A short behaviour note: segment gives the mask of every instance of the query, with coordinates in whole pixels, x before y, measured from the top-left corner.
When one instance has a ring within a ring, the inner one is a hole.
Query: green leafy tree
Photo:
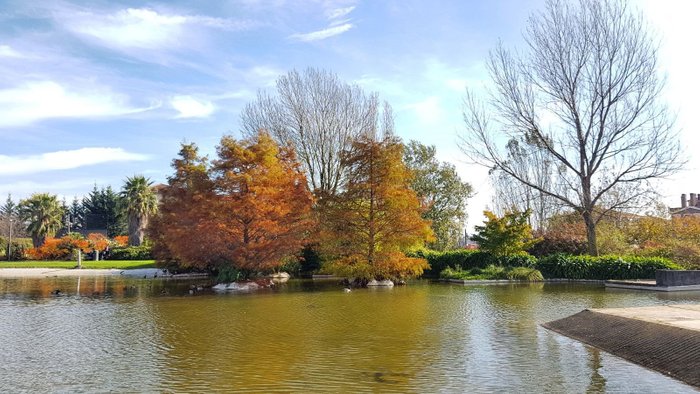
[[[422,207],[416,193],[410,188],[411,172],[403,163],[403,146],[397,138],[389,136],[380,141],[371,136],[363,136],[354,141],[351,149],[343,154],[343,166],[348,169],[341,193],[332,199],[324,209],[322,246],[331,259],[330,269],[338,274],[363,280],[402,278],[420,275],[428,263],[423,259],[407,257],[403,252],[408,248],[431,240],[432,234],[429,222],[421,217]]]
[[[73,200],[69,208],[69,210],[71,230],[74,231],[83,229],[85,226],[85,211],[83,205],[76,195]]]
[[[15,216],[17,213],[17,205],[13,200],[10,193],[8,196],[5,203],[0,208],[0,212],[3,216],[10,217]]]
[[[62,219],[64,210],[61,204],[55,195],[51,195],[47,193],[39,193],[33,195],[29,198],[21,201],[18,206],[19,218],[27,224],[27,230],[31,236],[34,247],[38,247],[42,245],[47,237],[53,237],[62,226]]]
[[[503,217],[499,217],[492,212],[484,210],[484,214],[487,218],[483,226],[475,226],[476,234],[471,238],[478,243],[481,250],[488,252],[496,256],[503,256],[525,251],[534,245],[538,240],[533,237],[531,228],[528,222],[530,211],[520,212],[506,212]]]
[[[407,166],[413,173],[413,178],[411,186],[421,200],[426,210],[422,213],[423,218],[431,221],[431,227],[435,235],[435,241],[428,244],[432,249],[441,250],[456,248],[461,237],[466,216],[467,199],[472,195],[472,188],[470,184],[462,181],[453,164],[441,162],[437,159],[435,146],[424,145],[416,141],[411,141],[405,146],[404,155],[404,160]]]
[[[95,185],[93,189],[88,196],[83,199],[83,203],[85,218],[85,229],[90,230],[106,230],[109,237],[126,234],[126,227],[124,218],[120,205],[120,198],[118,194],[114,192],[110,186],[100,189]]]
[[[152,188],[152,181],[141,175],[126,178],[121,194],[122,202],[128,218],[128,224],[129,246],[139,246],[143,243],[145,230],[148,222],[149,217],[157,212],[158,206],[156,195]]]

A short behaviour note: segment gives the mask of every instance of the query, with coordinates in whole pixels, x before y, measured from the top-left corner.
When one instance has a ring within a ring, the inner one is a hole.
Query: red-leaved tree
[[[248,272],[262,272],[274,270],[301,249],[309,229],[313,227],[311,215],[312,197],[303,174],[292,150],[279,147],[267,133],[262,132],[244,141],[225,136],[217,148],[217,160],[211,162],[199,156],[195,145],[183,145],[178,159],[173,162],[175,172],[162,194],[163,198],[158,216],[152,221],[150,233],[155,245],[154,252],[158,260],[164,263],[175,262],[181,267],[193,267],[203,269],[217,269],[231,267]]]

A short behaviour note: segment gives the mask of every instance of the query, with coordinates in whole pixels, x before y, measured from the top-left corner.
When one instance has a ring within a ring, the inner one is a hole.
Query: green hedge
[[[681,267],[667,259],[655,257],[617,256],[602,256],[598,257],[588,256],[575,256],[563,254],[555,254],[539,259],[535,267],[547,278],[580,279],[595,279],[599,280],[618,279],[654,279],[656,269],[681,269]]]
[[[108,260],[152,260],[153,258],[151,247],[147,246],[128,246],[124,247],[116,247],[110,250],[109,254],[107,257]]]
[[[668,259],[656,257],[620,256],[577,256],[565,254],[555,254],[538,258],[525,253],[496,257],[488,253],[474,250],[456,250],[441,252],[422,249],[409,253],[409,257],[421,257],[427,260],[431,268],[424,273],[424,277],[436,278],[447,268],[457,271],[468,271],[478,269],[484,269],[490,266],[515,267],[524,267],[538,269],[545,278],[578,279],[596,279],[600,280],[615,279],[654,279],[656,269],[681,269],[681,267]]]
[[[408,253],[409,257],[416,257],[425,258],[430,265],[430,269],[424,272],[424,276],[429,277],[437,277],[444,269],[449,268],[460,270],[482,269],[492,265],[508,267],[525,267],[534,268],[537,262],[536,258],[526,253],[517,254],[499,257],[498,258],[489,253],[481,251],[460,249],[441,252],[423,249]]]

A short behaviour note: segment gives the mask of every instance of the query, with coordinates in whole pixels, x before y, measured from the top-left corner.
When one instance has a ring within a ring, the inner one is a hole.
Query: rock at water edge
[[[367,283],[367,286],[378,286],[393,287],[394,285],[394,283],[390,280],[384,280],[378,281],[373,279]]]

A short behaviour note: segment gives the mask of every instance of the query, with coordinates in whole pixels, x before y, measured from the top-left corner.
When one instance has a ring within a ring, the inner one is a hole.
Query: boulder
[[[394,285],[394,283],[390,280],[384,280],[378,281],[373,279],[367,283],[367,286],[378,286],[393,287]]]

